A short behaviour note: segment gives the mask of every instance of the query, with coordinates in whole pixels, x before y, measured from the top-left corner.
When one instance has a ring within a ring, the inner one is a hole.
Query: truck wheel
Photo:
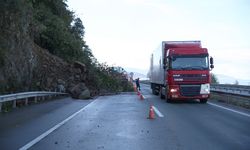
[[[200,103],[207,103],[207,100],[209,99],[200,99]]]
[[[173,101],[171,99],[166,97],[166,101],[167,103],[171,103]]]
[[[162,88],[160,91],[160,97],[161,99],[165,99],[165,95],[162,94]]]
[[[158,95],[156,93],[156,89],[154,84],[151,84],[152,94],[154,95]]]
[[[165,99],[165,94],[164,96],[161,92],[160,97],[161,99]]]
[[[153,93],[151,94],[156,95],[155,89],[153,87],[152,92]]]
[[[155,85],[153,86],[152,87],[152,91],[153,95],[158,95],[159,94],[159,90],[158,92],[157,89]]]

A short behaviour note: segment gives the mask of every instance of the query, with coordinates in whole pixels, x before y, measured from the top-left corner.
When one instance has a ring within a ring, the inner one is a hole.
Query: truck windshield
[[[193,55],[191,56],[173,56],[170,62],[171,69],[176,70],[205,70],[209,69],[208,56],[197,55]]]

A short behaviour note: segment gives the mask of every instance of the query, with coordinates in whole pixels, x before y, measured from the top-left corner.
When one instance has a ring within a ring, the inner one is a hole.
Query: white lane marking
[[[142,99],[146,99],[146,97],[145,96],[141,94],[141,96],[144,98]]]
[[[164,117],[164,115],[154,106],[152,106],[154,110],[159,117]]]
[[[209,102],[208,103],[208,104],[213,106],[221,108],[232,112],[240,114],[244,116],[250,117],[250,114],[249,114],[242,112],[238,111],[228,108],[222,106]]]
[[[84,110],[88,107],[95,102],[96,102],[96,100],[94,101],[80,109],[80,110],[76,112],[64,120],[53,127],[36,138],[25,145],[22,147],[18,149],[20,150],[26,150],[28,149],[40,141],[48,135],[63,125],[78,114]]]

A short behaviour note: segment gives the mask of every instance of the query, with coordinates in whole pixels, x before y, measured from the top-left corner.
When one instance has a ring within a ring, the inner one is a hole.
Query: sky
[[[161,41],[196,40],[200,40],[203,47],[208,48],[210,54],[214,59],[214,66],[213,73],[225,75],[240,79],[250,80],[250,0],[156,0],[67,0],[68,8],[76,13],[76,17],[80,17],[85,28],[85,35],[84,39],[88,44],[97,60],[102,63],[106,62],[107,64],[127,68],[136,68],[145,74],[149,69],[151,53],[160,45]]]

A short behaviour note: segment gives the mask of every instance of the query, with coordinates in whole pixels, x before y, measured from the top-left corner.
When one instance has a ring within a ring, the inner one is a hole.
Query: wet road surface
[[[176,103],[167,103],[156,96],[152,95],[148,86],[142,86],[142,93],[146,99],[142,100],[134,93],[130,93],[111,96],[103,96],[94,100],[84,101],[66,99],[48,103],[49,104],[31,106],[17,111],[19,115],[15,112],[11,112],[8,116],[4,115],[0,116],[1,123],[0,128],[1,133],[0,138],[1,149],[11,149],[28,148],[31,143],[30,149],[38,150],[51,149],[70,149],[74,150],[78,149],[95,150],[101,149],[114,150],[157,150],[178,149],[182,150],[199,149],[207,150],[216,149],[250,149],[250,117],[246,116],[208,104],[201,104],[197,101],[193,101]],[[150,104],[158,109],[162,116],[160,117],[156,114],[153,120],[148,119]],[[22,118],[17,122],[9,120],[12,116]],[[39,136],[56,126],[58,126],[45,136]],[[29,114],[37,114],[31,117],[21,117],[20,115],[25,113],[29,116]],[[243,111],[249,115],[249,111],[239,109],[236,111]],[[39,137],[33,144],[31,141]]]

